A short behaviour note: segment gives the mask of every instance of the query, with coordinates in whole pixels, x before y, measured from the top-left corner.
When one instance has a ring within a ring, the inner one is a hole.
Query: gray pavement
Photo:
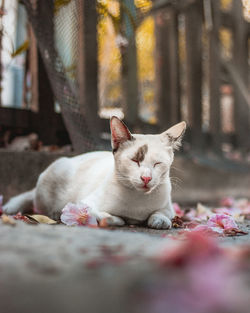
[[[175,235],[178,230],[164,231],[151,230],[146,228],[134,228],[126,227],[111,230],[103,229],[93,229],[85,227],[69,227],[62,225],[29,225],[17,220],[16,226],[4,225],[0,220],[0,313],[48,313],[52,312],[69,313],[87,312],[96,313],[106,312],[110,313],[141,312],[137,307],[136,295],[141,286],[148,277],[153,279],[159,275],[159,265],[154,259],[164,247],[174,245],[176,241],[164,236],[170,234]],[[219,240],[224,244],[250,244],[250,235],[244,236],[223,238]],[[250,221],[240,225],[241,229],[250,232]]]

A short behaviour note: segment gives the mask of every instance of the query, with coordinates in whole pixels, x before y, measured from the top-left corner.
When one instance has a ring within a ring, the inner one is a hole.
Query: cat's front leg
[[[148,219],[148,223],[147,221],[148,227],[156,229],[170,229],[172,225],[172,223],[169,217],[168,217],[160,211],[157,211],[151,215]]]
[[[103,220],[105,220],[105,224],[108,226],[123,226],[126,222],[121,218],[117,216],[109,214],[111,213],[106,212],[103,204],[105,197],[103,195],[103,190],[98,190],[98,191],[91,194],[86,198],[82,199],[80,202],[82,205],[87,207],[90,212],[96,219],[99,223]],[[102,208],[105,210],[103,211],[98,208]]]

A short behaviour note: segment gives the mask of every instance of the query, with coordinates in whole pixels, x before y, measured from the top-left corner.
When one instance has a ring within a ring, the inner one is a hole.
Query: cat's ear
[[[166,131],[161,134],[163,137],[168,139],[168,143],[174,148],[172,149],[178,149],[181,145],[181,141],[186,129],[186,122],[183,121],[173,126]]]
[[[125,124],[117,117],[116,116],[112,116],[110,121],[111,137],[111,141],[113,152],[117,151],[120,145],[128,140],[132,140],[133,138],[129,130]]]

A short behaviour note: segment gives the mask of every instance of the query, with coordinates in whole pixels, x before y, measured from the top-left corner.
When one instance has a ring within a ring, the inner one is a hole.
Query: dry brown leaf
[[[182,228],[184,227],[184,223],[182,218],[178,216],[175,216],[172,220],[172,227],[175,228]]]
[[[13,218],[5,214],[4,213],[1,217],[3,223],[6,224],[13,226],[17,225],[16,224],[16,223]]]
[[[44,215],[26,215],[28,218],[38,223],[45,224],[54,225],[52,224],[57,224],[57,221],[54,220]]]
[[[224,231],[224,235],[229,236],[245,235],[249,234],[247,233],[249,232],[245,232],[240,230],[236,228],[231,228],[233,229],[225,229]]]

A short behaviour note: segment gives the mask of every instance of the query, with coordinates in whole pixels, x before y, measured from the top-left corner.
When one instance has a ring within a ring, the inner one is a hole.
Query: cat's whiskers
[[[178,177],[172,176],[170,177],[171,183],[173,181],[181,183],[184,182]]]
[[[178,188],[178,190],[182,190],[183,188],[179,185],[183,182],[182,181],[180,178],[176,177],[170,177],[171,184],[174,188]]]
[[[171,169],[181,172],[185,172],[183,170],[172,165],[171,164]]]

